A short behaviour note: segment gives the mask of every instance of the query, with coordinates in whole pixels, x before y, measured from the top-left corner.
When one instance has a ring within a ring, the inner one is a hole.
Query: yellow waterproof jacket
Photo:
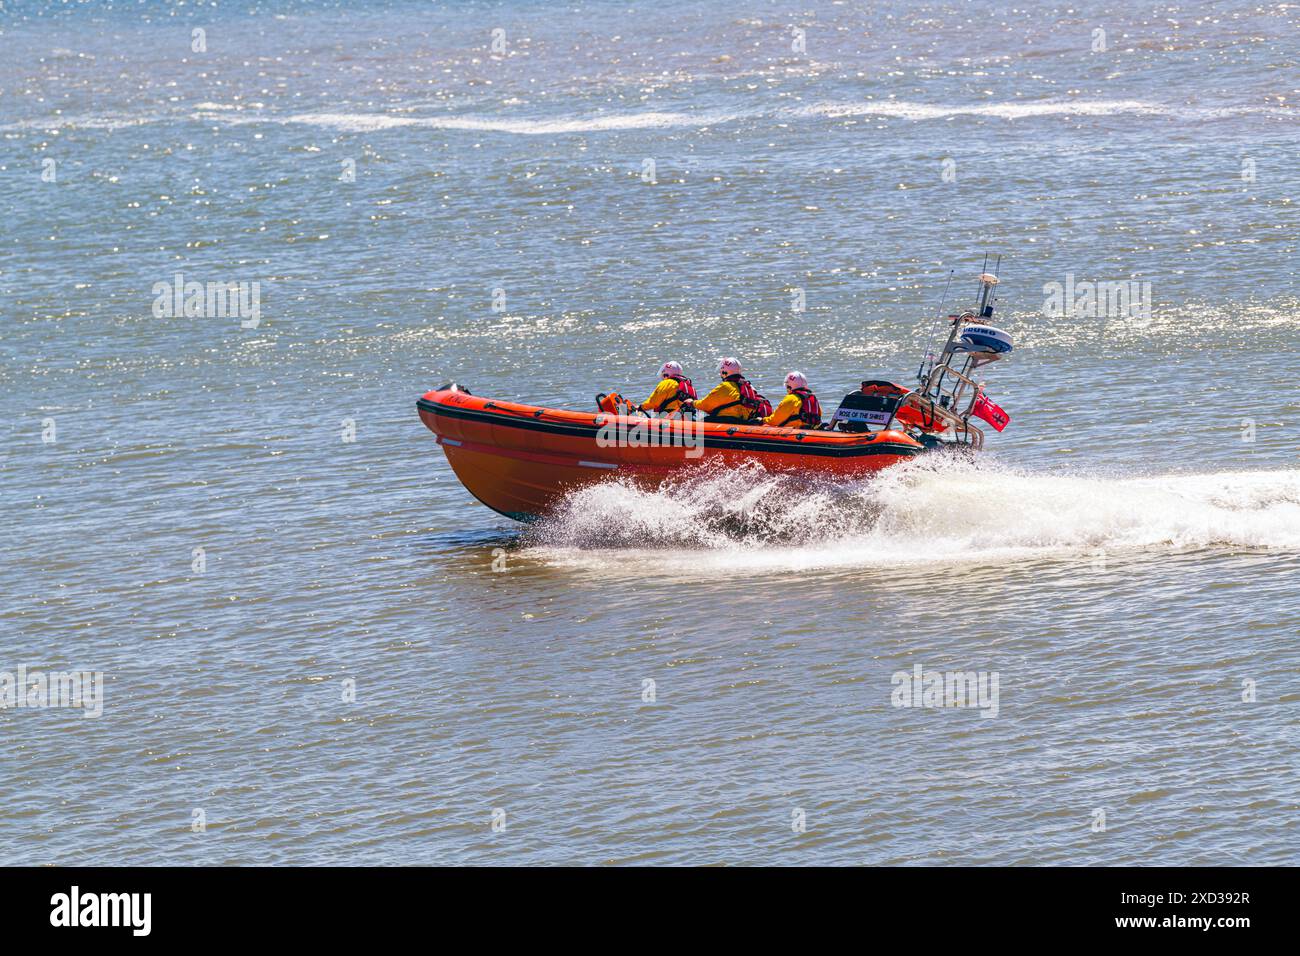
[[[732,382],[723,380],[704,397],[696,400],[694,404],[696,409],[707,414],[714,414],[714,409],[733,403],[739,403],[741,396],[738,386]],[[723,418],[733,418],[743,421],[750,417],[750,410],[742,404],[735,404],[716,414]]]
[[[803,402],[799,395],[788,393],[775,408],[772,414],[763,419],[763,425],[778,427],[794,427],[799,425],[799,415],[802,409]]]
[[[678,393],[683,390],[681,383],[673,378],[667,377],[660,381],[650,396],[640,406],[641,410],[667,413],[677,410],[682,402],[675,400]]]

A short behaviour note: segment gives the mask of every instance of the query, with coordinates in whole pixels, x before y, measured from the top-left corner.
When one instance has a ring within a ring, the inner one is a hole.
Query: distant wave
[[[511,119],[491,117],[453,116],[436,117],[383,114],[333,113],[296,114],[283,121],[325,126],[350,131],[367,131],[403,127],[483,131],[525,135],[581,133],[656,128],[676,128],[714,126],[747,119],[766,118],[784,121],[817,116],[827,118],[870,116],[925,121],[967,115],[1012,120],[1059,116],[1099,117],[1121,115],[1156,115],[1190,119],[1209,119],[1222,116],[1257,113],[1295,116],[1294,111],[1267,107],[1186,108],[1137,100],[1049,101],[971,104],[931,104],[905,101],[885,100],[853,102],[827,102],[804,107],[767,111],[755,109],[725,111],[620,113],[546,119]]]
[[[908,119],[920,121],[946,118],[959,115],[984,116],[1011,120],[1051,116],[1108,116],[1124,114],[1145,115],[1172,115],[1178,112],[1177,108],[1161,104],[1134,100],[1046,101],[970,104],[930,104],[902,101],[883,100],[877,101],[823,103],[805,108],[804,113],[829,117],[854,116],[876,116]]]
[[[1027,473],[987,462],[976,465],[940,460],[921,460],[854,484],[809,486],[759,468],[728,470],[647,490],[625,481],[612,481],[573,493],[555,515],[529,531],[530,540],[545,556],[577,565],[626,560],[626,551],[651,548],[691,550],[699,561],[736,562],[736,549],[744,550],[746,567],[856,566],[881,562],[989,561],[1042,556],[1221,547],[1300,551],[1300,470],[1213,473],[1118,479]]]
[[[1189,107],[1135,100],[1025,101],[957,105],[951,104],[927,104],[903,101],[883,100],[877,101],[824,103],[805,108],[805,113],[830,117],[869,115],[909,119],[921,121],[947,118],[960,115],[983,116],[1011,120],[1056,116],[1090,117],[1124,115],[1155,115],[1188,120],[1204,120],[1241,115],[1267,115],[1297,118],[1300,114],[1290,108],[1259,106]]]
[[[796,108],[625,112],[543,118],[516,118],[486,115],[414,115],[406,113],[339,112],[329,111],[287,114],[266,113],[261,104],[243,105],[201,102],[183,114],[160,114],[133,117],[121,114],[59,116],[0,124],[0,130],[15,131],[50,129],[113,129],[185,119],[214,120],[224,124],[277,123],[311,125],[351,132],[366,132],[405,128],[496,132],[513,135],[559,135],[645,129],[698,128],[757,118],[785,122],[818,117],[827,119],[873,116],[923,122],[962,116],[984,117],[1014,121],[1049,117],[1162,116],[1186,120],[1204,120],[1241,115],[1261,115],[1296,119],[1300,114],[1291,108],[1260,106],[1186,107],[1136,100],[1039,101],[965,104],[926,103],[894,100],[828,101]]]
[[[317,125],[357,132],[406,127],[497,132],[525,135],[559,134],[638,129],[701,126],[731,119],[727,116],[652,111],[641,113],[598,115],[584,118],[526,119],[513,120],[504,118],[451,116],[437,117],[378,114],[324,113],[299,114],[286,118],[285,122]]]
[[[328,112],[282,115],[217,103],[200,103],[184,116],[162,115],[131,117],[115,115],[81,116],[59,116],[0,124],[0,131],[19,131],[52,129],[92,129],[113,130],[135,126],[173,122],[179,119],[216,121],[223,125],[274,124],[298,124],[330,128],[348,132],[366,132],[405,128],[496,132],[518,135],[555,135],[622,130],[705,126],[740,118],[729,114],[695,114],[651,111],[642,113],[598,115],[586,117],[543,119],[513,119],[482,116],[417,116],[402,114]]]
[[[54,129],[74,131],[79,129],[92,130],[116,130],[168,121],[169,117],[157,116],[136,116],[108,113],[87,115],[60,115],[46,118],[18,120],[0,124],[0,131],[7,132],[37,131]]]

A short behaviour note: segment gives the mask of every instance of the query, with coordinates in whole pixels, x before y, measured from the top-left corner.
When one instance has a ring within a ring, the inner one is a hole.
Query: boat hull
[[[434,433],[459,481],[483,504],[514,520],[529,521],[545,515],[566,495],[579,488],[617,477],[652,486],[688,469],[706,465],[739,466],[756,462],[771,471],[789,471],[813,477],[859,478],[918,455],[924,447],[903,432],[887,431],[867,434],[697,422],[691,419],[654,419],[558,410],[473,396],[452,386],[427,393],[416,403],[421,420]]]

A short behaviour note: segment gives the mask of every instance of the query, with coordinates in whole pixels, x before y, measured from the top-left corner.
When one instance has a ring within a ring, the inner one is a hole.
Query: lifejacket
[[[801,406],[798,417],[802,426],[816,429],[822,422],[822,411],[818,400],[811,390],[805,387],[792,390],[792,394],[798,395],[801,400]],[[790,424],[789,419],[786,424]]]
[[[675,380],[679,387],[676,394],[663,401],[654,411],[658,413],[663,413],[669,405],[673,405],[673,410],[679,408],[684,401],[696,399],[697,395],[690,378],[671,376],[665,376]]]
[[[716,416],[724,410],[741,404],[750,411],[750,418],[764,418],[772,414],[772,406],[768,400],[756,392],[752,385],[742,375],[732,375],[725,379],[736,386],[740,394],[740,399],[714,408],[710,414]]]

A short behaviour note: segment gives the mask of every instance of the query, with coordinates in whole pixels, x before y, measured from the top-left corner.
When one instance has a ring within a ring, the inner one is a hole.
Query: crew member
[[[703,398],[695,401],[694,407],[707,415],[709,419],[745,422],[772,414],[770,403],[755,391],[750,383],[743,377],[741,364],[736,358],[721,358],[719,372],[722,381]]]
[[[639,405],[641,410],[656,414],[668,414],[682,408],[683,404],[696,398],[696,393],[691,380],[685,377],[681,364],[673,360],[663,363],[660,372],[661,379],[649,398]]]
[[[818,400],[808,387],[807,379],[801,372],[791,371],[785,379],[786,395],[777,406],[774,412],[763,420],[763,424],[774,427],[790,427],[816,429],[822,422],[822,413]]]

